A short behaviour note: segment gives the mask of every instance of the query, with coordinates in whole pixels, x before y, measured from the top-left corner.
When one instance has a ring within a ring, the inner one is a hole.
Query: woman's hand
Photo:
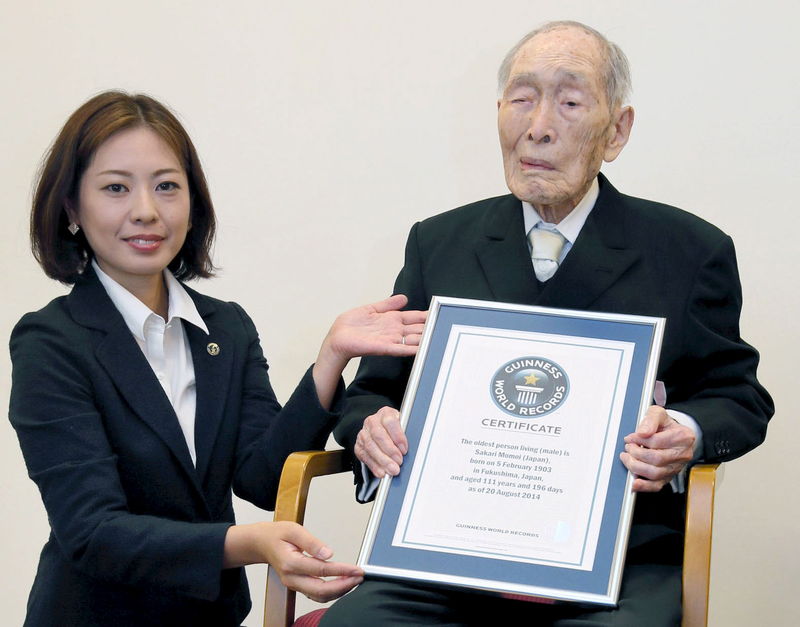
[[[399,311],[409,301],[405,295],[395,295],[378,302],[350,310],[337,317],[323,342],[313,369],[313,374],[320,402],[323,407],[329,408],[340,375],[351,358],[364,355],[413,356],[417,352],[427,315],[426,311]]]
[[[323,351],[327,347],[336,355],[346,360],[364,355],[414,356],[417,352],[427,315],[425,311],[399,311],[409,302],[405,295],[395,295],[381,301],[368,305],[361,306],[343,313],[336,318],[323,344]]]
[[[266,563],[278,573],[281,580],[288,588],[295,590],[318,602],[327,602],[343,595],[363,580],[363,571],[356,566],[328,561],[333,555],[332,550],[301,526],[292,522],[265,522],[246,525],[237,525],[229,528],[225,541],[225,568],[255,563]]]

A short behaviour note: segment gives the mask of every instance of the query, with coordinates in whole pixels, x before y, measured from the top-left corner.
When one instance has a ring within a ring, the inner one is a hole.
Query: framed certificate
[[[401,420],[409,441],[409,450],[399,476],[382,480],[357,563],[370,575],[473,588],[491,592],[611,605],[616,604],[634,500],[631,477],[619,459],[624,436],[632,432],[651,403],[664,324],[664,319],[560,310],[435,296],[401,409]]]

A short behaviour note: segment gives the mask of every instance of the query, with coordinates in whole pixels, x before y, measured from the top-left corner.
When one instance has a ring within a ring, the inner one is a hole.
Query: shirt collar
[[[204,331],[208,336],[209,332],[207,326],[197,310],[194,302],[181,284],[172,274],[169,270],[165,269],[164,274],[165,280],[169,295],[169,313],[170,321],[176,317],[180,318],[190,323]]]
[[[576,206],[562,221],[557,224],[557,230],[573,245],[595,204],[599,194],[599,186],[597,176],[592,182],[588,191]],[[529,232],[533,227],[540,223],[547,224],[529,202],[522,201],[525,229],[525,233]]]
[[[160,318],[130,292],[104,272],[93,258],[92,265],[100,281],[112,302],[122,316],[128,328],[137,339],[144,341],[144,326],[152,316]],[[165,269],[163,274],[168,292],[168,323],[174,319],[179,318],[196,326],[202,330],[208,335],[208,330],[193,301],[186,291],[169,270]]]

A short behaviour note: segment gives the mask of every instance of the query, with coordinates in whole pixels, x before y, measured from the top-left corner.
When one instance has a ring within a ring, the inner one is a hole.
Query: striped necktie
[[[530,230],[527,237],[531,247],[531,255],[535,273],[538,280],[544,282],[551,278],[559,267],[558,259],[566,239],[557,229],[549,230],[541,228],[537,225]]]

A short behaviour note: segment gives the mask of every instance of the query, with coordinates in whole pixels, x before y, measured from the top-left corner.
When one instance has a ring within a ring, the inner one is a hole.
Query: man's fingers
[[[657,431],[671,422],[675,422],[669,416],[664,408],[656,405],[651,405],[636,429],[635,434],[645,438],[654,435]]]
[[[624,465],[635,475],[642,478],[653,480],[658,480],[666,478],[668,472],[666,468],[651,465],[639,460],[627,453],[621,453],[620,458]]]
[[[653,481],[640,478],[636,478],[633,483],[632,488],[634,492],[659,492],[668,482],[663,480],[657,481]]]
[[[354,451],[357,458],[367,466],[375,477],[381,478],[387,473],[393,476],[399,473],[399,464],[381,450],[379,446],[362,430],[358,435]]]
[[[634,443],[629,443],[625,445],[625,451],[638,460],[644,463],[654,466],[665,466],[677,463],[688,463],[692,458],[692,452],[690,448],[682,447],[678,447],[659,449],[644,447],[638,445]]]
[[[648,412],[649,418],[658,420],[657,431],[650,436],[642,437],[639,431],[626,437],[625,451],[620,454],[621,461],[636,478],[633,483],[633,490],[639,492],[658,492],[689,463],[693,457],[693,447],[695,436],[691,429],[678,424],[667,415],[667,421],[662,421],[661,408],[656,408],[653,412]]]
[[[401,455],[405,455],[408,451],[408,441],[400,423],[399,414],[395,409],[390,412],[384,412],[381,416],[381,422],[393,445],[400,451]],[[402,463],[402,456],[398,462]]]
[[[626,452],[620,453],[620,459],[630,472],[640,478],[656,481],[668,482],[682,469],[685,464],[681,463],[674,463],[663,466],[658,466],[649,464],[638,459]]]
[[[363,430],[364,442],[371,450],[370,444],[374,444],[381,453],[391,458],[398,465],[402,463],[403,454],[402,445],[407,449],[407,441],[399,425],[399,418],[378,414],[373,417],[368,418]]]
[[[384,455],[389,457],[394,460],[398,464],[402,462],[402,452],[387,428],[381,425],[380,427],[366,430],[364,436],[365,443],[371,451],[373,445]]]
[[[358,459],[368,466],[370,470],[376,477],[381,478],[387,474],[394,476],[399,473],[404,454],[408,451],[408,442],[399,421],[399,413],[395,408],[383,407],[379,411],[365,419],[364,424],[357,436],[354,453]]]
[[[627,445],[632,445],[653,450],[665,450],[669,449],[682,450],[686,451],[691,457],[693,454],[696,436],[691,428],[673,422],[664,429],[649,437],[640,437],[636,434],[631,434],[625,437],[625,441]]]

